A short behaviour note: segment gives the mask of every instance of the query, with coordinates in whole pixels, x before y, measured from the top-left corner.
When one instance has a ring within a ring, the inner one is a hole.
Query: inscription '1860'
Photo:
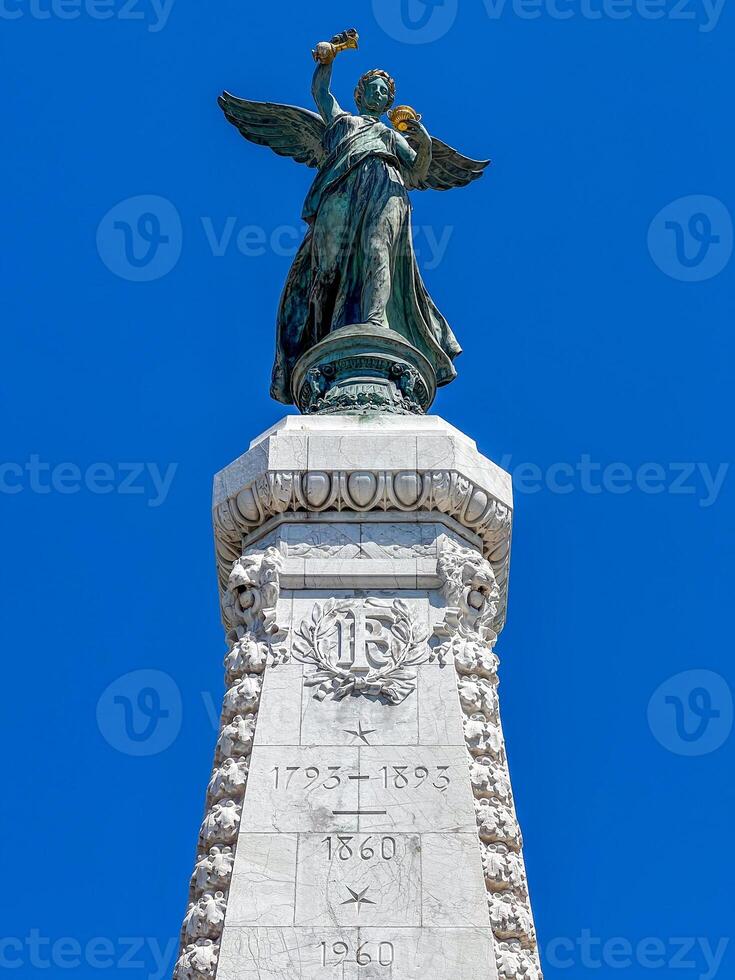
[[[368,862],[376,859],[387,861],[393,860],[396,855],[396,840],[392,837],[381,837],[369,836],[361,840],[353,836],[330,836],[321,841],[325,846],[329,860],[335,857],[345,862],[355,858]]]

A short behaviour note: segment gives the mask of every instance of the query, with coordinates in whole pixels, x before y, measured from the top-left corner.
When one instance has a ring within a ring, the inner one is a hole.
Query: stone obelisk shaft
[[[538,980],[540,973],[526,878],[499,714],[496,641],[505,619],[512,510],[510,477],[478,453],[473,442],[438,418],[287,418],[216,478],[214,518],[223,613],[228,643],[222,722],[176,974],[178,980],[339,980],[380,977],[395,980]]]

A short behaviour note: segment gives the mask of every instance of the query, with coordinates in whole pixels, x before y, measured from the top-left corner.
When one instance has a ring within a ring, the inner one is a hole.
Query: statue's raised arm
[[[342,51],[352,49],[357,50],[359,38],[356,30],[351,29],[333,37],[331,42],[320,42],[313,52],[314,59],[317,63],[312,85],[312,93],[318,109],[326,124],[331,124],[343,111],[331,90],[332,67],[337,54]]]
[[[257,144],[268,146],[281,156],[289,156],[299,162],[315,168],[320,167],[325,157],[322,142],[326,125],[343,112],[330,90],[333,60],[341,50],[357,49],[359,36],[353,28],[334,37],[331,42],[320,42],[312,53],[317,64],[312,89],[313,96],[322,116],[307,109],[282,104],[257,102],[238,98],[226,91],[217,100],[226,117],[246,139]]]
[[[358,48],[358,33],[352,29],[318,44],[312,52],[316,66],[311,90],[319,113],[293,106],[249,101],[224,93],[218,101],[226,116],[245,138],[319,170],[301,213],[310,228],[294,262],[285,287],[278,316],[277,347],[271,392],[277,400],[296,403],[303,411],[338,412],[377,409],[396,412],[423,412],[432,401],[437,386],[449,383],[456,375],[452,360],[462,351],[449,325],[430,298],[419,271],[413,247],[408,190],[445,190],[465,186],[481,177],[490,162],[470,159],[429,134],[416,111],[405,105],[394,108],[397,84],[387,72],[376,69],[362,75],[355,90],[356,112],[344,111],[331,89],[333,63],[339,52]]]

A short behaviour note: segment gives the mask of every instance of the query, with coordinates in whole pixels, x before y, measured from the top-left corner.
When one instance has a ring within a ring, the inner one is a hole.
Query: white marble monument
[[[288,417],[253,443],[249,451],[216,477],[214,493],[216,552],[228,649],[222,719],[175,974],[176,980],[537,980],[541,973],[499,711],[496,641],[505,619],[512,516],[510,476],[479,454],[470,439],[437,417],[374,416]]]

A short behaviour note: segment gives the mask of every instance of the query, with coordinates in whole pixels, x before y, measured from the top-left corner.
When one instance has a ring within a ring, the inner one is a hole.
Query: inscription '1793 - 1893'
[[[298,766],[276,766],[271,771],[275,790],[302,789],[308,790],[318,787],[328,790],[335,790],[346,781],[369,781],[373,778],[377,778],[385,789],[395,790],[418,789],[427,786],[444,793],[451,783],[450,766],[436,766],[430,767],[422,766],[384,766],[380,768],[377,776],[373,777],[367,774],[345,774],[341,766],[328,766],[325,770],[315,766],[302,767]]]

